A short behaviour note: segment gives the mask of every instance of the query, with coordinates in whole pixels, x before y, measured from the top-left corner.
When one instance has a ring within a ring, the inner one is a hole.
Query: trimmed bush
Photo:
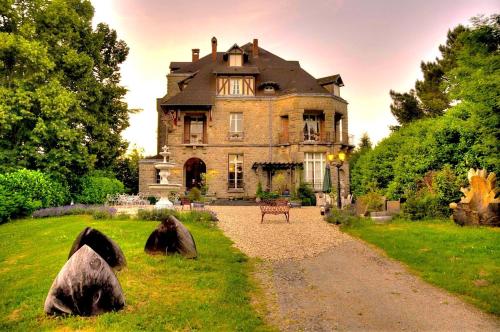
[[[316,199],[315,194],[312,188],[309,184],[305,183],[301,183],[298,189],[297,190],[297,198],[298,198],[302,201],[302,205],[305,206],[315,206],[316,204]]]
[[[21,169],[17,171],[0,175],[0,223],[5,222],[11,219],[29,215],[37,209],[61,205],[69,202],[70,197],[68,188],[56,181],[52,179],[46,174],[39,171]]]
[[[106,177],[99,175],[84,176],[81,182],[81,193],[77,197],[77,201],[81,203],[88,204],[104,204],[108,195],[123,193],[125,190],[123,183],[115,178]]]
[[[194,188],[191,188],[187,195],[188,199],[192,202],[199,202],[202,200],[201,191],[196,187],[192,187]]]

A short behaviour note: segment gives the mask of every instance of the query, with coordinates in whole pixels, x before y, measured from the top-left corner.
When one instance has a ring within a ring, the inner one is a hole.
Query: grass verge
[[[461,227],[448,220],[409,221],[405,220],[399,220],[390,224],[378,225],[366,219],[362,219],[340,227],[343,231],[360,238],[383,249],[387,255],[408,265],[412,270],[426,281],[459,295],[467,301],[490,313],[500,316],[500,229],[484,227]]]
[[[159,223],[152,221],[120,220],[92,220],[92,216],[69,216],[56,218],[19,220],[0,226],[0,330],[80,330],[113,331],[158,330],[175,331],[179,330],[232,331],[269,330],[260,315],[251,305],[251,297],[257,291],[249,276],[253,265],[242,253],[232,247],[230,242],[218,228],[207,222],[195,222],[188,214],[181,217],[183,222],[191,231],[198,247],[199,257],[195,260],[188,260],[178,256],[148,256],[143,251],[145,241]],[[43,311],[44,301],[53,280],[66,261],[70,247],[79,232],[86,226],[94,227],[115,240],[121,247],[126,257],[128,266],[117,274],[123,289],[127,306],[121,311],[88,318],[76,317],[55,318],[46,316]]]

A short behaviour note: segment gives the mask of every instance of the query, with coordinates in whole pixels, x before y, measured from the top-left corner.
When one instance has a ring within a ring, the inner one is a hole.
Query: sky
[[[131,126],[122,134],[132,147],[143,148],[146,155],[156,155],[156,130],[157,126],[156,99],[166,95],[166,75],[171,61],[191,61],[191,48],[199,48],[201,57],[211,52],[211,37],[217,37],[219,51],[225,51],[235,43],[242,45],[257,38],[261,47],[287,60],[299,60],[302,68],[317,78],[339,73],[345,84],[340,95],[348,101],[349,132],[358,140],[366,131],[374,144],[389,134],[389,126],[397,123],[390,111],[389,90],[406,91],[414,87],[415,80],[421,78],[420,61],[432,61],[439,54],[438,45],[445,43],[447,31],[459,24],[468,24],[471,17],[480,14],[488,15],[500,12],[500,1],[496,0],[328,0],[219,1],[121,0],[91,0],[95,8],[94,24],[105,22],[117,31],[119,38],[124,40],[130,48],[129,56],[121,66],[122,84],[129,90],[125,98],[130,108],[141,109],[139,113],[131,115]]]

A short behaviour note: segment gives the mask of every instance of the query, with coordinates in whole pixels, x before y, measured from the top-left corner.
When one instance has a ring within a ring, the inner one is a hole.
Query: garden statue
[[[460,188],[464,195],[458,203],[451,203],[449,207],[453,209],[453,218],[456,223],[460,225],[481,225],[500,226],[500,199],[495,197],[498,192],[496,185],[496,175],[492,172],[488,174],[486,170],[479,170],[470,169],[468,173],[468,179],[470,184],[470,188]]]
[[[145,251],[150,254],[158,254],[169,255],[178,253],[187,258],[197,258],[197,252],[196,245],[192,235],[189,231],[178,219],[173,216],[169,216],[152,232],[147,241],[145,247]]]
[[[119,270],[126,265],[126,259],[121,249],[115,242],[99,231],[90,227],[86,227],[78,236],[75,240],[70,251],[68,259],[79,249],[84,245],[88,245],[106,261],[111,268]]]
[[[180,184],[174,184],[169,182],[170,171],[175,165],[170,159],[171,152],[169,151],[169,147],[164,145],[160,154],[163,158],[163,161],[155,164],[155,168],[159,170],[160,182],[154,184],[150,184],[149,188],[160,192],[160,200],[155,204],[155,208],[166,208],[173,209],[173,203],[169,199],[169,195],[170,195],[179,191],[181,186]]]
[[[74,253],[59,272],[50,289],[45,302],[44,311],[50,315],[71,315],[90,316],[112,311],[116,311],[122,309],[125,304],[123,293],[117,278],[110,267],[102,257],[87,245],[84,245]]]

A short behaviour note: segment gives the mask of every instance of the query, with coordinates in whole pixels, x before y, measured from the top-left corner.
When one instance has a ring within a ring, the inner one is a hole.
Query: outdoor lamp
[[[328,160],[330,163],[333,162],[334,158],[334,154],[332,153],[331,153],[327,155]]]
[[[344,161],[346,156],[344,152],[342,151],[340,151],[338,156],[340,161],[342,162]],[[333,155],[332,158],[333,160]]]

